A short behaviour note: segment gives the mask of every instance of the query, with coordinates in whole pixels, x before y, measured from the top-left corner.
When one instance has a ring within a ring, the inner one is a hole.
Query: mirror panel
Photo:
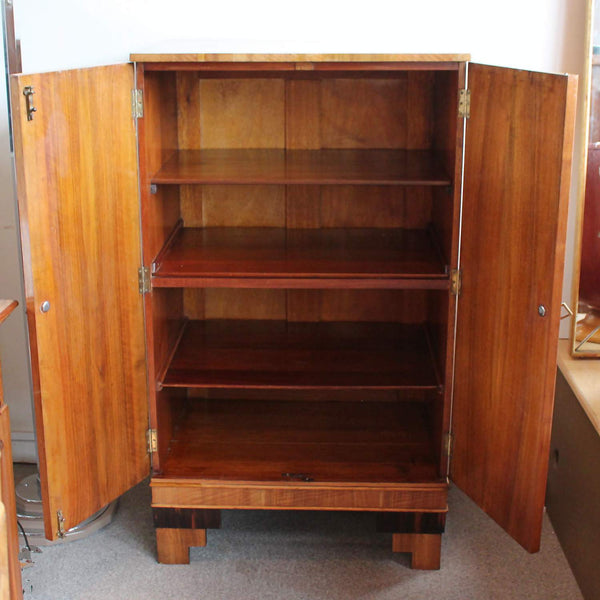
[[[573,355],[581,357],[600,357],[600,0],[591,0],[588,13],[590,34],[591,38],[588,77],[587,101],[589,113],[587,151],[587,163],[584,187],[585,192],[580,209],[580,217],[578,225],[580,238],[579,256],[579,269],[575,268],[573,287],[574,291],[573,302],[576,313],[572,329]]]

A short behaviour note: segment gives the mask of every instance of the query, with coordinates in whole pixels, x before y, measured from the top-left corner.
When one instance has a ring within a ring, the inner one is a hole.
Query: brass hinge
[[[57,513],[57,536],[62,539],[65,538],[66,534],[64,527],[65,519],[63,515],[62,510],[58,510]]]
[[[458,103],[458,114],[460,118],[470,118],[471,92],[470,90],[466,89],[459,90]]]
[[[139,293],[144,294],[149,293],[151,288],[150,279],[150,271],[149,267],[142,266],[138,269],[138,273]]]
[[[147,444],[148,454],[152,454],[158,452],[158,448],[157,429],[148,429],[146,433]]]
[[[444,438],[443,442],[444,444],[444,448],[443,453],[450,459],[453,451],[454,437],[452,433],[448,432],[449,433],[444,434]]]
[[[452,269],[450,272],[450,293],[455,296],[459,296],[461,292],[462,280],[462,272],[458,269]]]
[[[133,118],[139,118],[143,117],[143,91],[140,89],[133,89],[131,93],[132,115]]]

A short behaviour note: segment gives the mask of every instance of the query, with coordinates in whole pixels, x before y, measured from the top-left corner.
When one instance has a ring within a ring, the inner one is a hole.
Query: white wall
[[[143,51],[310,52],[470,53],[474,61],[536,70],[581,72],[584,62],[585,0],[506,0],[494,3],[477,0],[382,1],[352,3],[347,0],[306,0],[294,3],[277,0],[202,2],[195,0],[107,0],[96,2],[81,0],[13,0],[17,38],[21,39],[24,72],[46,71],[126,61],[130,53]],[[6,396],[11,406],[14,429],[22,436],[33,430],[32,426],[26,368],[15,365],[23,361],[24,333],[21,320],[16,319],[22,340],[16,343],[16,332],[0,333],[0,350],[4,360],[14,360],[5,367]],[[18,294],[15,228],[11,216],[14,202],[8,164],[6,119],[0,123],[0,168],[1,246],[3,259],[8,254],[13,267],[0,267],[0,271],[11,271],[12,283],[6,287],[4,274],[0,272],[3,296]],[[570,268],[566,278],[565,298],[569,298]],[[569,247],[573,245],[571,216]]]
[[[23,43],[23,65],[25,71],[51,70],[126,60],[130,52],[158,46],[162,48],[172,40],[178,47],[196,51],[205,49],[269,51],[404,52],[470,52],[474,60],[533,69],[558,70],[562,69],[564,20],[583,0],[507,0],[493,3],[474,0],[432,0],[420,2],[371,0],[367,2],[308,0],[293,3],[280,0],[201,2],[194,0],[105,0],[96,3],[79,0],[63,0],[59,3],[45,0],[14,0],[17,32]]]

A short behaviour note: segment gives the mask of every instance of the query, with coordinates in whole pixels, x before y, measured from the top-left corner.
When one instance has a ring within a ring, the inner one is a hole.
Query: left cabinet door
[[[36,425],[46,536],[51,540],[93,514],[149,474],[149,459],[145,437],[148,421],[143,304],[138,285],[138,270],[141,265],[140,217],[135,122],[132,116],[131,97],[134,81],[132,65],[121,65],[12,77],[11,90],[18,195],[33,378]]]

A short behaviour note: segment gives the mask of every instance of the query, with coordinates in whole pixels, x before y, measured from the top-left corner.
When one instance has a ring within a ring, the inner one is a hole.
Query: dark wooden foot
[[[206,529],[187,529],[157,528],[156,533],[158,562],[165,564],[190,564],[189,551],[191,547],[206,546]]]
[[[440,568],[441,552],[441,534],[424,534],[401,533],[397,534],[393,534],[393,552],[411,553],[411,568],[415,569],[432,570],[437,570]]]
[[[441,536],[445,527],[445,513],[391,513],[379,513],[377,523],[378,531],[393,532],[393,552],[411,553],[411,568],[416,569],[434,570],[440,568],[441,548]]]
[[[189,564],[189,547],[202,547],[206,545],[207,536],[205,531],[209,528],[220,528],[220,510],[192,509],[182,509],[159,507],[153,507],[153,518],[156,531],[158,562],[166,564]]]

